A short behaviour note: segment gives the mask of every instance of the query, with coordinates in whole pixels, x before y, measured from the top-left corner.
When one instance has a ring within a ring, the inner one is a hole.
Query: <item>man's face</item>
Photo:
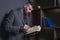
[[[33,9],[32,5],[30,4],[26,4],[25,6],[24,4],[24,9],[26,13],[30,13]]]

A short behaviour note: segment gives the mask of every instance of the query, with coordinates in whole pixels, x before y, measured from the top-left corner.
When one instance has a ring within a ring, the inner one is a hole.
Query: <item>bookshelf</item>
[[[54,26],[53,27],[49,27],[45,26],[46,27],[42,26],[42,30],[40,32],[36,32],[29,35],[31,36],[32,34],[32,37],[29,38],[32,40],[43,40],[41,39],[50,40],[59,40],[60,38],[60,26],[59,28],[60,24],[60,23],[59,19],[60,21],[59,17],[60,13],[59,15],[60,11],[60,7],[59,6],[55,6],[57,7],[45,8],[40,9],[39,13],[40,12],[41,13],[36,15],[40,15],[37,17],[41,16],[40,17],[42,16],[39,14],[44,13],[44,15],[49,15],[46,17],[50,17],[52,20],[54,24]],[[37,24],[38,25],[39,25],[38,21]],[[36,19],[37,18],[33,19],[36,20]],[[42,9],[42,13],[41,11]],[[57,19],[57,20],[56,21],[56,19]],[[40,21],[41,21],[41,20],[40,19]],[[35,22],[35,21],[34,20],[34,22]],[[36,24],[35,23],[35,25],[36,25]],[[34,34],[35,35],[33,35],[33,34]]]
[[[42,29],[40,32],[37,32],[30,34],[30,40],[60,40],[60,5],[59,7],[57,3],[59,3],[57,1],[59,0],[33,0],[34,3],[35,4],[39,4],[35,6],[41,5],[40,6],[42,7],[38,10],[35,10],[32,15],[33,23],[33,25],[41,25]],[[52,22],[53,20],[54,26],[50,27],[48,26],[42,26],[42,21],[41,17],[45,15],[46,17],[47,17],[51,18]],[[42,15],[43,13],[44,15]],[[32,38],[31,36],[32,34]],[[36,20],[37,20],[37,21],[36,22]],[[33,34],[34,34],[34,35],[33,36]],[[31,1],[32,1],[32,0],[31,0]]]

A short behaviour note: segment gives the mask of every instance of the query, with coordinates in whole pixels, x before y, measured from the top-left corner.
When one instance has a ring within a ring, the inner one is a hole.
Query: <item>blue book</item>
[[[53,27],[54,25],[54,23],[52,21],[49,17],[45,17],[43,18],[42,19],[42,25],[44,26]]]

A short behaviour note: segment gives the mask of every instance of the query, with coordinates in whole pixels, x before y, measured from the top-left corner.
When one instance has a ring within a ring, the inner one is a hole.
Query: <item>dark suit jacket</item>
[[[24,38],[25,32],[25,30],[20,30],[20,28],[23,28],[24,24],[25,24],[23,15],[23,11],[21,10],[12,10],[9,14],[4,23],[5,32],[6,31],[8,33],[5,34],[7,38],[7,40],[25,40],[26,39],[27,40],[25,36]]]

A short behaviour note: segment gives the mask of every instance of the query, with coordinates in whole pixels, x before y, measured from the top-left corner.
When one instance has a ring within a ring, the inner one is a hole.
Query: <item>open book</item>
[[[36,26],[32,27],[27,30],[27,34],[29,34],[37,31],[41,31],[41,26]]]

